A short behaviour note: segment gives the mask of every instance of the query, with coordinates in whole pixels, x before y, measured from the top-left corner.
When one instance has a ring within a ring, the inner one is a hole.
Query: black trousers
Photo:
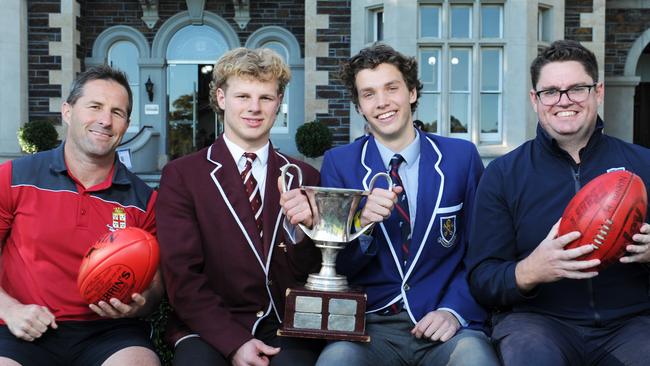
[[[276,355],[271,358],[271,366],[313,366],[316,362],[325,342],[320,340],[285,337],[280,337],[276,335],[279,324],[276,318],[270,317],[261,322],[256,331],[255,338],[260,340],[266,344],[273,347],[280,347],[281,351]],[[175,348],[173,366],[230,366],[230,362],[228,358],[199,337],[190,337],[181,341]]]
[[[503,365],[510,366],[643,366],[650,364],[650,315],[640,315],[598,327],[575,325],[554,317],[533,313],[513,313],[507,315],[495,325],[492,335],[493,340],[496,344]]]

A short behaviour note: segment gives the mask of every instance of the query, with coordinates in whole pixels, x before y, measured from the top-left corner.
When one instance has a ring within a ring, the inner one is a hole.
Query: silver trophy
[[[287,302],[284,329],[279,332],[280,335],[346,340],[369,341],[369,337],[365,335],[365,293],[349,287],[346,277],[336,273],[336,258],[340,250],[375,224],[371,223],[352,233],[355,214],[362,198],[369,195],[377,179],[383,176],[388,182],[388,186],[392,188],[392,178],[386,173],[377,173],[370,182],[368,191],[353,189],[330,188],[310,186],[302,186],[302,172],[296,164],[286,164],[281,171],[283,193],[287,191],[285,176],[289,168],[296,168],[300,188],[306,195],[312,210],[313,222],[312,229],[299,224],[304,233],[314,241],[316,247],[320,248],[322,255],[322,266],[319,273],[310,274],[303,289],[288,289],[287,294]]]

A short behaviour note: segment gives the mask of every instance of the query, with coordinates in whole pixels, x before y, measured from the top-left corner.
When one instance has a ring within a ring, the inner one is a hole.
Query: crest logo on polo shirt
[[[117,207],[113,209],[112,218],[112,228],[115,229],[122,229],[126,228],[126,214],[125,210],[121,207]]]
[[[440,217],[440,236],[438,241],[442,246],[447,247],[451,247],[455,243],[457,238],[456,233],[456,215]]]

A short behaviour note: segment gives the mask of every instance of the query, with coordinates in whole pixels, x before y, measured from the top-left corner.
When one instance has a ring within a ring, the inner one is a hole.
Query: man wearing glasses
[[[597,110],[604,98],[604,85],[597,80],[598,68],[594,54],[575,41],[555,41],[534,60],[530,68],[533,88],[530,92],[530,101],[539,118],[536,138],[492,162],[485,171],[478,188],[467,261],[472,292],[479,302],[495,310],[492,336],[504,365],[646,365],[650,356],[650,273],[646,265],[650,260],[650,226],[645,222],[626,249],[629,255],[599,273],[592,270],[600,260],[581,261],[577,258],[595,249],[590,245],[564,250],[565,245],[581,236],[577,231],[558,237],[559,219],[568,203],[578,190],[594,178],[611,170],[624,169],[639,175],[647,185],[650,181],[650,150],[605,135]]]

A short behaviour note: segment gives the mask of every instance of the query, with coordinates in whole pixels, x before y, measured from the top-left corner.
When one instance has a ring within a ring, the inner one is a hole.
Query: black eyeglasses
[[[589,85],[577,85],[572,87],[568,89],[561,90],[557,89],[549,89],[538,91],[536,91],[536,95],[542,104],[548,106],[552,106],[560,102],[562,95],[565,94],[567,95],[568,99],[575,103],[580,103],[585,101],[588,97],[592,88],[593,88],[598,84],[596,83]]]

